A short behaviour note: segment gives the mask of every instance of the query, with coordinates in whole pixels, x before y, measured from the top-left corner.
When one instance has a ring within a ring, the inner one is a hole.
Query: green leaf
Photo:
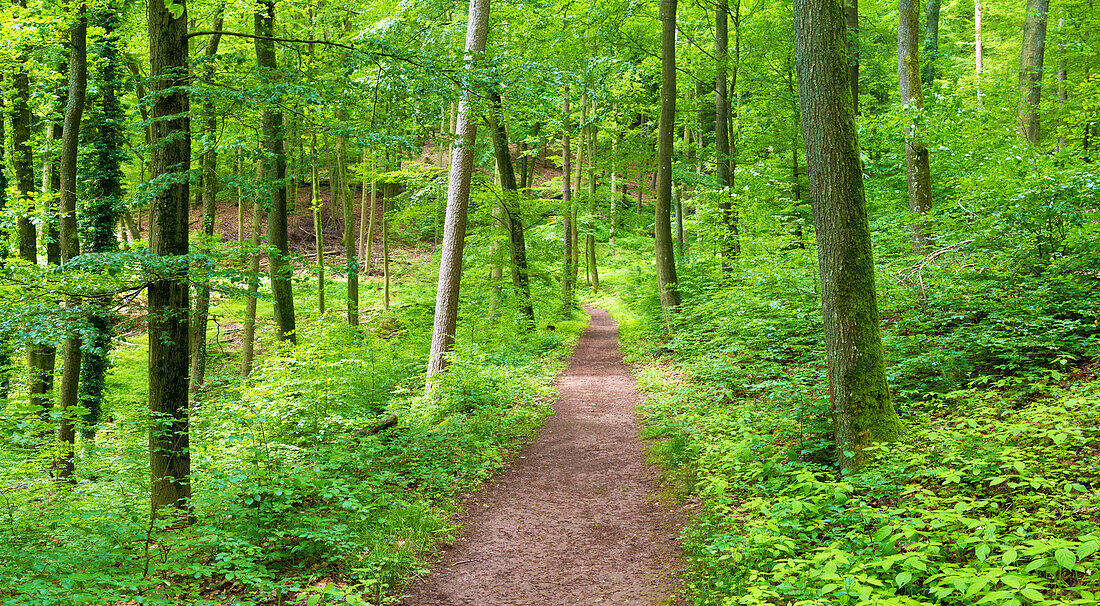
[[[1059,565],[1068,570],[1072,570],[1076,567],[1077,557],[1074,553],[1065,548],[1061,548],[1055,551],[1055,558]]]
[[[840,587],[840,585],[831,583],[826,585],[821,589],[822,595],[828,594],[834,591]]]
[[[984,562],[988,556],[990,552],[990,548],[987,544],[983,543],[975,549],[975,554],[978,560]]]
[[[909,571],[904,571],[895,576],[895,581],[899,588],[903,587],[913,580],[913,576]]]
[[[1010,565],[1015,562],[1018,558],[1018,553],[1016,549],[1011,547],[1004,551],[1002,556],[1002,560],[1005,565]]]
[[[1044,595],[1032,587],[1026,587],[1020,591],[1020,595],[1021,595],[1030,600],[1038,602],[1044,600]]]
[[[873,536],[874,541],[880,542],[891,535],[892,531],[892,526],[886,525],[879,529]]]
[[[1077,560],[1083,560],[1097,551],[1100,547],[1100,541],[1092,540],[1079,545],[1076,551]]]

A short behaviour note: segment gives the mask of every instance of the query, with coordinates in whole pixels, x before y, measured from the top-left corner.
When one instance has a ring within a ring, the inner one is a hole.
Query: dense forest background
[[[683,536],[686,598],[696,604],[1097,604],[1100,549],[1100,171],[1100,9],[1091,2],[824,1],[642,2],[322,2],[215,0],[14,0],[0,7],[0,257],[0,594],[5,604],[392,604],[453,534],[456,503],[497,471],[550,411],[554,378],[586,324],[582,302],[611,309],[647,401],[640,410],[653,456],[693,515]]]

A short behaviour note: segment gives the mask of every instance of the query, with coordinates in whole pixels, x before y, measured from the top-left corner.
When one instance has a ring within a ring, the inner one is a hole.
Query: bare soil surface
[[[638,401],[633,379],[623,361],[617,342],[618,327],[603,309],[588,309],[592,319],[558,385],[560,397],[538,438],[519,452],[513,465],[482,492],[467,500],[463,535],[445,552],[434,574],[409,589],[404,606],[445,605],[449,606],[656,605],[675,603],[681,564],[677,539],[681,525],[676,509],[658,496],[658,471],[645,463],[634,408]]]

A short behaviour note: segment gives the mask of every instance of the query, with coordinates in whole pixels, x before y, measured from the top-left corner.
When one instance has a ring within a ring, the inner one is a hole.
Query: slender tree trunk
[[[672,188],[672,164],[676,94],[675,41],[677,0],[660,0],[660,15],[662,23],[662,75],[660,120],[658,132],[658,179],[655,212],[655,247],[658,289],[662,308],[666,315],[680,306],[680,293],[678,287],[670,219]]]
[[[258,198],[253,198],[252,203],[252,211],[250,235],[250,246],[253,250],[249,262],[249,276],[248,295],[246,301],[246,315],[242,340],[242,376],[248,377],[253,367],[256,320],[257,314],[257,302],[260,279],[260,260],[263,253],[261,249],[262,226],[264,215],[263,207]],[[263,161],[259,161],[256,168],[257,176],[261,178],[264,172]]]
[[[87,7],[82,3],[79,8],[80,15],[70,34],[70,64],[68,101],[66,106],[61,155],[59,214],[60,250],[62,263],[68,263],[80,254],[76,209],[77,197],[77,164],[80,123],[84,109],[87,80],[87,54],[86,49]],[[58,430],[58,436],[62,449],[54,468],[56,477],[60,480],[70,480],[74,471],[75,414],[78,404],[78,385],[81,363],[81,339],[78,334],[65,339],[63,353],[63,366],[59,396],[61,418]]]
[[[903,427],[893,407],[885,375],[874,280],[871,244],[848,69],[842,8],[837,0],[794,0],[794,32],[802,124],[817,239],[825,338],[838,461],[842,470],[861,460],[861,450],[875,441],[890,441],[901,435]]]
[[[975,0],[974,7],[975,35],[975,63],[976,93],[979,100],[982,98],[981,88],[981,77],[983,70],[983,47],[982,24],[982,6],[980,0]]]
[[[589,126],[588,138],[588,207],[589,223],[586,238],[587,265],[593,293],[599,293],[599,279],[597,263],[595,227],[597,222],[596,205],[596,186],[595,169],[597,133],[595,124]],[[596,109],[593,101],[592,112],[594,116]]]
[[[849,77],[853,107],[857,116],[860,112],[859,99],[859,61],[861,53],[859,39],[859,25],[858,0],[845,0],[844,11],[844,16],[848,48],[848,62]]]
[[[568,318],[574,306],[574,284],[572,280],[573,241],[572,237],[573,229],[573,208],[571,178],[571,161],[570,138],[571,125],[569,120],[570,108],[568,87],[563,94],[562,142],[563,146],[562,160],[563,196],[563,263],[562,286],[562,304],[561,315]]]
[[[315,232],[315,258],[317,266],[317,280],[318,312],[323,315],[326,309],[325,298],[325,273],[324,240],[322,216],[322,208],[323,204],[320,197],[320,192],[316,152],[316,132],[311,134],[311,202]]]
[[[62,125],[57,123],[48,123],[46,130],[44,145],[45,149],[42,176],[43,213],[46,217],[42,224],[41,234],[46,248],[46,261],[48,265],[60,265],[61,259],[57,231],[57,200],[60,189],[60,169],[54,147],[62,138]],[[38,411],[44,421],[48,421],[52,402],[50,398],[54,386],[56,363],[56,348],[46,344],[39,344],[31,347],[28,353],[30,403],[34,409]]]
[[[1063,113],[1067,99],[1066,79],[1067,77],[1067,65],[1065,43],[1064,17],[1060,17],[1059,22],[1058,67],[1057,79],[1058,87],[1058,103],[1059,113]],[[1067,145],[1067,139],[1066,135],[1063,131],[1059,137],[1057,149],[1060,151],[1065,149]]]
[[[1041,87],[1049,0],[1028,0],[1023,33],[1023,40],[1019,73],[1019,104],[1018,111],[1020,136],[1036,146],[1040,141],[1039,119],[1039,106],[1041,99]]]
[[[924,45],[926,61],[921,72],[921,80],[924,85],[931,85],[939,76],[938,64],[939,48],[938,42],[940,14],[940,0],[928,0],[926,7],[925,41]]]
[[[289,257],[287,225],[286,161],[284,153],[283,117],[281,111],[265,108],[263,112],[264,144],[267,156],[265,161],[267,186],[271,188],[267,235],[269,246],[273,249],[269,257],[271,286],[274,302],[274,312],[280,340],[296,343],[294,304],[291,283],[292,269],[288,261]],[[274,40],[275,0],[260,0],[255,17],[255,35],[262,37],[255,40],[255,48],[261,81],[271,84],[277,67]]]
[[[490,93],[491,109],[489,113],[489,122],[494,148],[496,164],[504,200],[502,205],[504,212],[503,221],[509,236],[512,281],[522,321],[521,328],[525,331],[531,331],[535,325],[535,319],[530,289],[523,222],[518,202],[521,194],[518,190],[509,148],[507,133],[503,120],[502,99],[497,91]]]
[[[201,155],[202,187],[201,195],[202,205],[202,228],[205,241],[199,249],[209,255],[213,250],[214,225],[217,211],[216,198],[219,188],[217,169],[217,118],[215,102],[209,97],[202,105],[203,123],[203,149]],[[191,375],[190,385],[192,401],[197,398],[205,379],[207,340],[207,331],[211,290],[208,282],[198,285],[191,326]],[[213,78],[215,67],[214,61],[220,44],[224,4],[218,8],[211,27],[216,33],[210,36],[204,55],[203,80],[209,83]]]
[[[360,218],[358,232],[358,257],[360,261],[359,266],[369,268],[369,266],[364,266],[365,259],[364,259],[366,235],[367,226],[369,221],[368,210],[373,213],[373,207],[368,207],[368,183],[366,175],[366,168],[368,153],[367,147],[361,148],[361,169],[363,173],[361,180]]]
[[[613,132],[610,172],[610,193],[609,216],[609,247],[613,249],[615,245],[615,238],[618,219],[618,183],[617,179],[619,130],[617,126]]]
[[[377,205],[376,206],[377,188],[376,162],[372,154],[371,166],[370,201],[369,222],[366,239],[365,261],[364,259],[366,273],[371,271],[373,260],[373,248],[376,218],[375,217]]]
[[[384,196],[382,202],[382,218],[381,222],[382,240],[383,282],[383,311],[388,313],[390,308],[391,294],[390,249],[388,224],[389,212],[392,207],[392,198],[395,194],[396,186],[390,182],[385,185]],[[457,309],[455,321],[457,322]]]
[[[927,223],[923,217],[932,210],[931,179],[929,164],[929,155],[925,141],[925,129],[919,125],[924,122],[912,117],[923,112],[924,102],[920,76],[919,37],[919,21],[916,0],[899,0],[898,53],[898,64],[900,96],[904,111],[911,116],[905,131],[905,144],[909,210],[917,217],[912,224],[912,244],[914,254],[924,254],[931,245]]]
[[[245,237],[244,216],[245,218],[243,189],[239,184],[236,191],[238,242],[244,242]],[[237,149],[236,154],[236,175],[239,180],[243,179],[244,175],[243,160],[243,153],[241,149]]]
[[[727,84],[727,75],[729,68],[728,45],[728,3],[723,0],[717,4],[715,28],[716,68],[715,91],[716,120],[715,127],[716,140],[717,186],[723,189],[718,206],[720,215],[725,229],[721,236],[722,270],[724,275],[729,275],[732,270],[731,260],[735,257],[733,241],[736,237],[736,221],[732,204],[733,173],[731,163],[731,145],[729,129],[730,117],[729,93],[731,89]],[[735,83],[738,65],[734,65],[734,79]],[[740,2],[736,0],[738,7]]]
[[[462,259],[476,136],[476,118],[472,115],[474,100],[479,93],[476,81],[465,85],[458,110],[457,125],[455,130],[457,143],[453,156],[449,182],[447,205],[430,354],[427,371],[426,392],[430,393],[433,386],[433,379],[447,364],[446,354],[453,349],[457,322],[458,301],[462,268]],[[484,51],[487,36],[490,0],[470,0],[464,60],[466,70],[473,71],[475,56]]]
[[[354,202],[351,194],[346,166],[347,144],[347,136],[341,132],[336,139],[336,151],[337,173],[339,184],[338,188],[342,202],[343,219],[344,227],[342,241],[345,251],[345,270],[348,290],[347,301],[347,318],[350,326],[359,326],[358,293],[358,259],[355,247],[355,235]],[[335,119],[342,124],[347,118],[345,109],[337,107]]]
[[[12,160],[19,199],[16,204],[19,239],[19,257],[33,264],[37,264],[37,237],[36,228],[32,219],[34,212],[34,177],[33,156],[34,150],[31,140],[32,115],[30,107],[30,91],[28,58],[22,51],[18,59],[18,68],[13,78],[13,96],[11,120],[13,156]],[[25,0],[21,0],[21,5],[25,5]]]
[[[149,285],[149,381],[151,490],[151,509],[155,518],[163,507],[190,512],[191,489],[188,402],[188,289],[186,265],[180,265],[174,275],[158,279]],[[172,257],[188,254],[188,180],[168,177],[187,173],[190,164],[189,105],[187,94],[187,15],[184,0],[176,0],[172,7],[165,6],[164,0],[148,0],[148,32],[154,99],[151,115],[154,145],[152,177],[165,179],[171,184],[156,193],[152,203],[150,248],[157,256]]]

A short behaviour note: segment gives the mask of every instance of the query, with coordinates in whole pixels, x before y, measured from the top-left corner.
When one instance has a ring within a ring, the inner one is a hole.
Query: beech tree
[[[930,237],[927,231],[927,224],[923,217],[932,210],[931,179],[929,164],[929,154],[925,140],[926,128],[922,127],[924,120],[920,115],[924,109],[924,99],[921,80],[918,7],[915,0],[899,0],[898,50],[898,65],[900,96],[903,111],[911,117],[905,131],[905,151],[907,175],[909,211],[917,216],[912,225],[913,252],[917,254],[926,252],[930,244]]]
[[[666,315],[681,304],[678,286],[670,218],[672,191],[672,161],[675,121],[676,87],[675,41],[677,0],[662,0],[660,5],[662,29],[660,120],[658,130],[658,179],[656,197],[654,231],[658,290],[662,308]]]
[[[817,242],[823,319],[834,430],[839,464],[843,470],[860,461],[860,450],[876,441],[890,441],[902,435],[903,427],[895,411],[886,379],[875,289],[871,243],[846,52],[843,10],[840,0],[795,0],[793,7],[796,58],[802,126]]]
[[[188,215],[189,181],[185,176],[190,168],[191,151],[187,67],[188,63],[187,14],[185,0],[174,0],[170,6],[163,0],[149,0],[147,9],[151,86],[154,101],[150,112],[153,144],[151,169],[153,180],[161,179],[151,203],[150,230],[150,250],[165,263],[163,273],[149,284],[149,448],[151,479],[150,498],[152,515],[159,518],[165,508],[189,512],[191,495],[191,469],[188,403],[189,289],[186,264],[178,260],[189,252]]]
[[[458,301],[462,271],[462,260],[477,128],[473,107],[480,89],[475,78],[465,83],[459,104],[456,130],[456,141],[451,164],[432,336],[427,371],[426,393],[430,393],[433,386],[432,378],[447,365],[446,354],[453,349],[457,321]],[[465,69],[472,73],[477,56],[484,51],[487,37],[490,0],[470,0],[465,47]]]
[[[1038,144],[1040,139],[1039,113],[1047,24],[1047,18],[1049,7],[1049,0],[1028,0],[1023,31],[1023,39],[1019,72],[1019,95],[1018,112],[1020,136],[1032,144]]]

